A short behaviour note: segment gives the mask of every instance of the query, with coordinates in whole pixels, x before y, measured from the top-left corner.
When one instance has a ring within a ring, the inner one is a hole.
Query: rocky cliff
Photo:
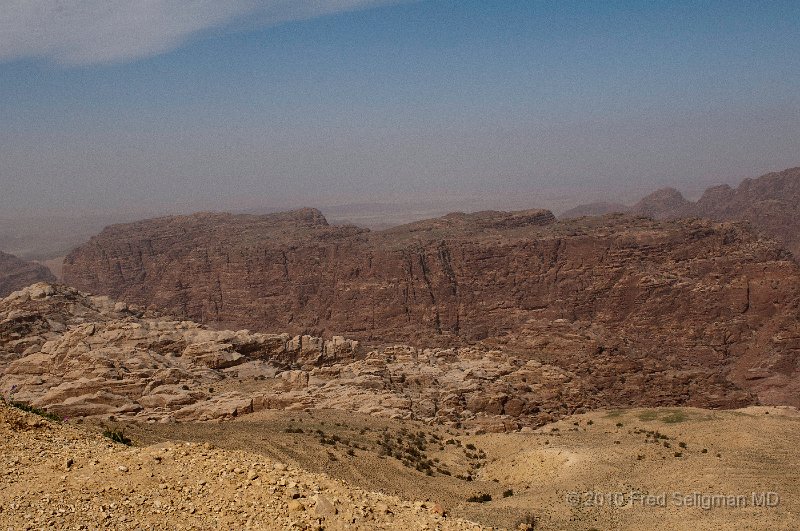
[[[45,266],[21,260],[15,256],[0,252],[0,297],[4,297],[9,294],[21,288],[40,281],[50,282],[55,281],[55,278],[49,270]]]
[[[716,363],[648,357],[623,346],[606,347],[602,327],[560,319],[525,332],[530,349],[522,353],[478,344],[470,347],[424,349],[401,345],[367,348],[347,339],[211,330],[197,323],[162,317],[133,306],[59,286],[38,283],[0,300],[0,393],[8,398],[70,417],[99,417],[162,422],[229,418],[266,409],[293,410],[335,409],[391,418],[411,419],[483,431],[515,430],[523,426],[536,426],[578,411],[633,405],[663,406],[685,404],[728,408],[753,401],[797,403],[796,361],[786,351],[797,346],[797,323],[788,323],[777,338],[758,337],[764,351],[747,350],[740,357],[719,358]]]
[[[733,406],[759,400],[770,403],[797,403],[796,376],[800,335],[797,331],[800,271],[785,251],[739,224],[692,220],[657,221],[623,216],[557,222],[548,211],[457,213],[380,232],[328,225],[318,211],[308,210],[269,216],[210,214],[165,218],[111,227],[71,254],[65,262],[65,281],[79,288],[160,309],[218,327],[244,327],[265,332],[349,337],[371,344],[407,343],[416,347],[496,347],[523,363],[532,360],[559,368],[588,383],[579,389],[580,401],[557,394],[547,399],[562,404],[564,409],[610,404]],[[518,388],[508,387],[500,403],[512,399]]]

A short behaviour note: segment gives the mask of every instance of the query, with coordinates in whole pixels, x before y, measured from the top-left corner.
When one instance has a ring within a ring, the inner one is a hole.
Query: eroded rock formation
[[[214,331],[192,322],[160,318],[123,303],[116,303],[105,297],[92,297],[70,288],[36,283],[0,301],[0,391],[17,400],[69,416],[124,415],[158,419],[171,418],[189,419],[225,417],[252,411],[252,398],[235,392],[215,392],[213,386],[227,378],[229,369],[247,364],[254,374],[273,376],[285,369],[308,370],[353,357],[358,343],[336,337],[328,341],[308,336],[254,334],[247,331]]]
[[[69,256],[64,269],[67,280],[78,287],[157,308],[218,327],[244,327],[265,332],[350,337],[375,346],[402,343],[421,348],[481,347],[556,366],[587,380],[586,396],[602,396],[602,403],[651,405],[684,404],[725,408],[759,400],[774,403],[794,403],[798,352],[796,326],[800,284],[799,266],[775,243],[762,239],[742,224],[679,219],[664,221],[622,215],[557,223],[548,211],[456,214],[378,232],[328,225],[318,211],[308,210],[269,216],[201,215],[165,218],[111,227]],[[565,402],[564,410],[585,405]]]

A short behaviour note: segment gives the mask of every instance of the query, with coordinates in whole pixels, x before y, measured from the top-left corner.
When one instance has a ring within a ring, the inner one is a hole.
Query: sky
[[[0,0],[0,218],[69,212],[96,213],[252,208],[350,203],[522,197],[537,201],[633,200],[661,186],[675,186],[692,197],[708,186],[800,165],[800,1],[558,1],[182,0],[49,0]]]

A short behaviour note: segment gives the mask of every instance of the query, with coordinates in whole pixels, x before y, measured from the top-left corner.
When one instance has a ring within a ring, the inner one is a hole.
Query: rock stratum
[[[220,328],[229,327],[295,335],[344,336],[375,347],[400,343],[420,348],[497,350],[521,363],[536,362],[566,372],[577,397],[564,390],[547,399],[565,413],[599,404],[656,406],[685,404],[703,407],[735,407],[755,402],[797,404],[800,288],[800,271],[789,253],[741,223],[686,219],[658,220],[622,215],[557,222],[549,211],[495,212],[451,215],[377,232],[346,226],[329,226],[320,213],[311,209],[269,216],[210,214],[164,218],[110,227],[66,258],[64,280],[78,288],[154,308]],[[528,385],[523,382],[500,398],[500,411]],[[542,406],[534,400],[521,408],[527,414]]]
[[[15,291],[34,283],[42,281],[45,282],[54,282],[55,278],[48,268],[42,265],[24,261],[12,255],[0,252],[0,297],[4,297]]]
[[[800,168],[793,168],[778,172],[770,173],[755,179],[745,179],[736,189],[726,184],[708,188],[697,202],[688,201],[678,190],[670,188],[659,190],[647,196],[634,205],[630,206],[614,203],[596,203],[581,205],[562,214],[561,218],[566,219],[615,213],[628,213],[653,217],[659,219],[700,217],[720,221],[746,221],[762,234],[777,240],[796,257],[800,257]]]

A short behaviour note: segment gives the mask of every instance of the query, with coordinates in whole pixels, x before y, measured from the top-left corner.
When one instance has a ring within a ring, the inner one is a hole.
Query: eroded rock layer
[[[358,343],[337,337],[327,341],[309,336],[254,334],[247,331],[213,331],[190,321],[176,321],[147,314],[135,307],[111,301],[106,297],[92,297],[70,288],[41,283],[14,293],[0,302],[0,390],[13,400],[42,407],[64,416],[112,415],[158,419],[204,419],[236,416],[253,410],[252,396],[213,388],[228,377],[230,368],[247,365],[253,374],[272,377],[286,369],[313,369],[353,356]]]

